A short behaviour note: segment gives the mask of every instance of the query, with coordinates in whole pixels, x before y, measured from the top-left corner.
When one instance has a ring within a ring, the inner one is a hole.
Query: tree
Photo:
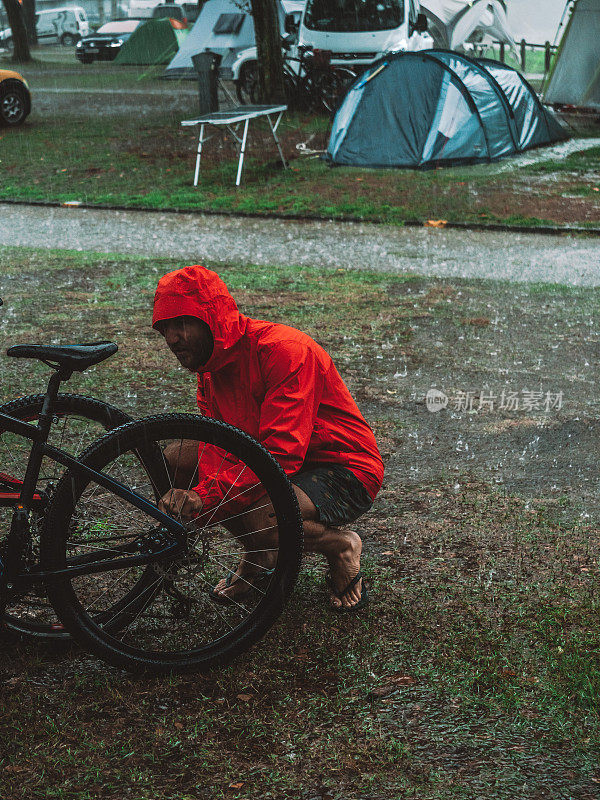
[[[9,25],[11,29],[14,49],[13,57],[16,62],[23,63],[31,61],[31,56],[24,19],[21,6],[18,0],[2,0],[7,13]]]
[[[277,103],[285,101],[285,97],[283,77],[283,64],[278,12],[276,0],[250,0],[254,23],[259,69],[259,93],[261,101],[267,103]]]
[[[22,0],[22,9],[28,40],[30,45],[35,45],[38,43],[36,25],[36,0]]]

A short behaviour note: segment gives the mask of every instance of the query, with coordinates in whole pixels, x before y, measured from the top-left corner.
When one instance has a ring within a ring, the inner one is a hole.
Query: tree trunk
[[[259,92],[261,103],[276,103],[285,102],[285,98],[283,78],[283,65],[280,33],[278,15],[275,0],[251,0],[252,12],[254,22],[259,68]]]
[[[32,60],[21,6],[17,0],[3,0],[12,34],[14,52],[13,57],[14,61],[21,63],[29,62]]]
[[[31,45],[37,45],[38,43],[35,16],[36,18],[36,0],[22,0],[22,7],[24,20],[29,43]]]
[[[99,26],[103,25],[105,20],[104,5],[104,0],[97,0],[97,5],[99,22]]]

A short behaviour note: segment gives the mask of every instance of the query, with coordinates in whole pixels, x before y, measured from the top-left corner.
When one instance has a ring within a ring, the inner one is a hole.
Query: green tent
[[[168,18],[158,19],[151,18],[137,28],[123,45],[113,63],[124,65],[139,65],[168,64],[178,50],[188,31],[174,29]]]

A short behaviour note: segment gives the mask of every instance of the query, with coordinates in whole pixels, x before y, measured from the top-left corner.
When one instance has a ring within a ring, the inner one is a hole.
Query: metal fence
[[[523,38],[518,45],[519,51],[521,68],[525,71],[527,59],[527,54],[528,50],[533,52],[541,50],[544,51],[544,74],[548,73],[550,69],[552,58],[558,47],[547,41],[543,44],[536,44],[528,42]],[[497,43],[499,47],[499,57],[500,61],[504,62],[506,58],[506,47],[505,43]]]

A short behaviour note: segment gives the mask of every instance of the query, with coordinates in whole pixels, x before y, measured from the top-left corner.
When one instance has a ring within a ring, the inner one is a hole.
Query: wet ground
[[[151,65],[135,67],[117,65],[110,62],[95,62],[91,65],[80,65],[71,48],[45,46],[34,50],[36,61],[18,68],[29,83],[32,94],[32,109],[31,122],[41,122],[56,115],[74,118],[89,118],[100,114],[104,116],[123,116],[152,117],[158,114],[174,115],[178,121],[186,116],[195,115],[198,109],[198,88],[195,80],[160,80],[164,70],[164,65]],[[224,106],[231,101],[227,94],[233,90],[233,85],[228,85],[220,91],[220,104]]]
[[[175,257],[194,262],[274,264],[376,270],[446,277],[472,277],[524,282],[562,283],[574,286],[600,286],[600,239],[592,236],[450,230],[336,222],[291,221],[191,214],[157,213],[0,204],[0,244]]]

